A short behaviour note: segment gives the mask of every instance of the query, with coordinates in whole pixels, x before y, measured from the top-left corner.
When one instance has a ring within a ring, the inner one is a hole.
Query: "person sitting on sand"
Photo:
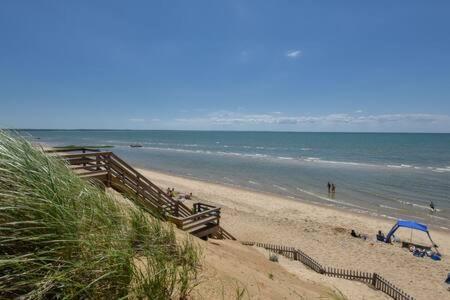
[[[359,238],[362,236],[360,234],[356,234],[355,230],[352,229],[351,232],[351,236],[354,237]]]
[[[367,240],[367,235],[354,232],[356,231],[352,229],[351,232],[351,236],[356,238],[360,238],[364,240]]]
[[[191,200],[192,198],[192,192],[188,194],[187,193],[185,194],[182,193],[178,194],[178,199],[183,200],[181,199]]]
[[[383,242],[385,241],[385,237],[383,233],[382,234],[381,230],[379,230],[377,235],[376,236],[377,241],[381,241]]]

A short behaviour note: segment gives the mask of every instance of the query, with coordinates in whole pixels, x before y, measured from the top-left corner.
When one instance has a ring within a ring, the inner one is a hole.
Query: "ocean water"
[[[325,133],[256,132],[178,131],[120,131],[112,130],[102,131],[84,130],[76,131],[34,130],[25,132],[49,145],[113,145],[113,151],[134,165],[184,176],[278,194],[294,199],[299,199],[361,213],[393,219],[412,219],[446,230],[450,229],[450,134]],[[328,181],[336,184],[336,195],[329,195],[326,186]],[[429,208],[430,201],[434,201],[437,211],[432,213]],[[142,143],[142,148],[129,148],[132,143]]]

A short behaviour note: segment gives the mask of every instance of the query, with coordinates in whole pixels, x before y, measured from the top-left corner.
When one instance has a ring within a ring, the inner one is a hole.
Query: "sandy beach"
[[[374,241],[377,231],[382,230],[385,234],[393,226],[394,220],[383,219],[344,211],[329,207],[316,205],[268,194],[181,177],[145,169],[139,169],[143,174],[163,188],[172,187],[179,192],[193,193],[193,200],[185,200],[188,205],[199,200],[205,202],[222,206],[221,225],[241,241],[257,241],[298,247],[324,265],[334,267],[378,273],[417,299],[449,299],[450,294],[444,281],[450,269],[450,262],[448,258],[450,251],[450,233],[432,229],[431,234],[443,257],[442,261],[434,261],[429,258],[417,258],[398,244],[392,245]],[[305,279],[338,288],[350,299],[374,299],[364,294],[365,288],[354,294],[354,288],[362,284],[339,279],[327,278],[313,273],[300,264],[282,260],[280,264],[285,266],[291,272]],[[415,231],[412,239],[416,242],[427,243],[426,235]],[[369,235],[367,240],[350,237],[350,229]],[[409,241],[411,230],[401,230],[397,236]],[[375,297],[383,299],[384,295],[378,292]]]

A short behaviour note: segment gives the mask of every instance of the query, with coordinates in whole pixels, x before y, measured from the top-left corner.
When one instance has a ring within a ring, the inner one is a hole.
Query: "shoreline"
[[[312,204],[268,193],[263,193],[200,180],[137,167],[140,172],[162,188],[173,187],[180,192],[192,192],[194,196],[193,200],[182,200],[189,206],[198,201],[209,203],[221,206],[221,225],[240,241],[255,241],[297,247],[321,263],[327,266],[371,272],[376,272],[418,299],[436,298],[441,299],[449,296],[444,281],[450,268],[450,236],[448,232],[431,229],[431,235],[439,247],[443,260],[437,262],[427,258],[417,258],[398,244],[388,244],[375,241],[375,235],[379,229],[386,234],[393,225],[395,221],[363,214],[359,214],[334,207]],[[414,233],[414,242],[426,244],[426,234]],[[369,236],[367,240],[350,237],[350,229]],[[397,236],[405,241],[410,239],[410,230],[403,231],[399,230]]]
[[[129,151],[128,147],[119,147],[111,151],[118,152],[139,167],[154,169],[160,172],[227,186],[268,194],[325,207],[332,207],[336,209],[393,221],[399,219],[414,220],[421,223],[427,224],[432,228],[436,230],[450,231],[450,211],[445,198],[446,193],[440,193],[430,188],[422,190],[430,193],[422,195],[420,192],[416,197],[412,190],[404,192],[390,187],[388,182],[381,186],[377,179],[383,174],[374,174],[375,178],[369,177],[361,182],[353,181],[347,178],[340,180],[336,179],[340,185],[335,198],[326,193],[326,180],[336,181],[332,178],[337,174],[323,176],[319,173],[313,175],[322,177],[309,180],[308,172],[292,181],[291,173],[268,180],[272,175],[265,170],[260,174],[257,170],[247,168],[242,174],[233,175],[235,169],[227,167],[221,170],[225,166],[223,161],[213,163],[214,169],[209,170],[212,166],[204,167],[200,164],[207,163],[209,158],[194,157],[191,164],[184,164],[186,158],[188,162],[190,157],[182,158],[181,167],[177,167],[178,156],[169,156],[162,159],[156,159],[156,163],[148,163],[144,151]],[[429,198],[434,200],[437,205],[437,211],[433,214],[429,207]],[[425,179],[419,183],[425,186],[433,186],[433,178]],[[373,174],[351,173],[353,177],[364,178]],[[442,204],[432,197],[443,198]],[[279,166],[282,173],[286,164]],[[309,169],[316,171],[316,167],[310,166]],[[270,165],[264,165],[264,169],[269,169]],[[54,141],[50,145],[61,144]],[[383,178],[394,175],[386,174]],[[343,175],[348,176],[349,170]],[[376,191],[382,191],[379,196]],[[439,179],[441,183],[445,177]],[[168,160],[165,165],[164,160]],[[323,186],[319,183],[323,181]],[[336,169],[341,171],[340,167]]]
[[[274,197],[282,199],[285,201],[291,201],[295,203],[299,202],[306,205],[316,206],[314,207],[329,209],[338,211],[342,213],[346,213],[369,218],[375,221],[388,222],[392,223],[392,227],[398,219],[402,219],[384,214],[372,213],[368,210],[364,211],[353,210],[347,207],[341,207],[332,203],[328,204],[324,201],[323,203],[302,198],[284,195],[280,193],[272,192],[226,182],[222,182],[213,180],[209,180],[192,175],[180,174],[174,172],[156,169],[152,169],[138,164],[133,164],[137,169],[156,173],[167,176],[171,176],[185,179],[186,180],[192,180],[214,185],[228,187],[228,188],[241,190],[245,192],[259,193],[270,197]],[[450,234],[450,229],[439,225],[431,224],[425,224],[434,232],[440,232],[444,234]],[[416,220],[417,222],[422,223],[422,220]],[[409,219],[414,220],[413,215]],[[361,209],[367,209],[366,207]]]

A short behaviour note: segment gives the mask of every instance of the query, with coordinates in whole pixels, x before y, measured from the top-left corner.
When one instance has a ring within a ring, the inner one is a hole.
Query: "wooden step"
[[[207,226],[209,224],[213,222],[215,223],[213,224],[217,224],[218,223],[214,221],[217,221],[218,220],[217,216],[210,216],[208,217],[199,219],[187,224],[183,225],[182,229],[186,231],[190,231],[196,228],[201,227]]]
[[[219,226],[216,224],[212,224],[210,225],[204,226],[193,231],[187,231],[191,234],[197,237],[202,238],[206,237],[210,235],[213,235],[217,233],[219,229]]]
[[[80,177],[85,178],[95,177],[108,175],[108,171],[102,170],[97,171],[83,172],[77,173]]]

